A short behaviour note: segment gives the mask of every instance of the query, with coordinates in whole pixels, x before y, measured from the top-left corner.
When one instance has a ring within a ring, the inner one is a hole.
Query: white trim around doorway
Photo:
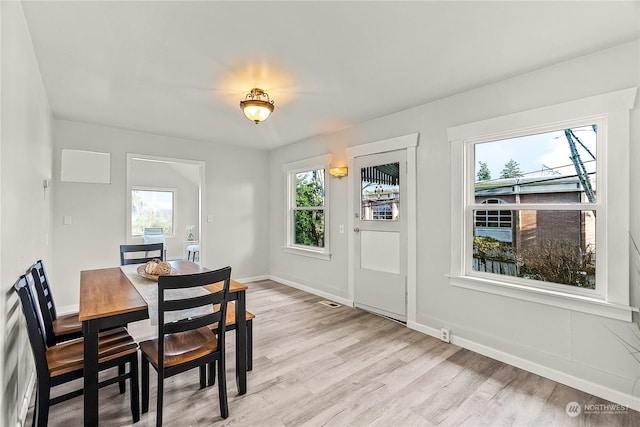
[[[406,188],[407,237],[407,324],[416,323],[417,279],[417,184],[416,155],[419,133],[415,133],[345,148],[349,170],[354,170],[354,159],[361,156],[399,150],[406,150],[407,171]],[[355,292],[354,249],[355,245],[353,232],[348,232],[348,299],[353,301]],[[353,180],[360,178],[349,173],[348,177],[348,230],[354,230],[354,214],[355,210],[353,189],[354,185]]]

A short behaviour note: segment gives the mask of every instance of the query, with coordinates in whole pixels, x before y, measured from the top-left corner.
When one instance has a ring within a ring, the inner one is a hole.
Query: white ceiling
[[[639,2],[548,2],[449,2],[275,1],[244,2],[136,1],[123,2],[69,1],[24,1],[23,6],[54,118],[107,125],[164,135],[271,149],[424,103],[638,38],[640,17]],[[237,105],[247,91],[256,86],[266,90],[275,102],[275,111],[268,121],[256,125],[245,118]]]

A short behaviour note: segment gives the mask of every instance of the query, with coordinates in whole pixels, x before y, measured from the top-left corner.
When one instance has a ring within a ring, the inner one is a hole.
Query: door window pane
[[[400,166],[398,162],[361,168],[361,220],[368,220],[391,221],[398,221],[400,216],[400,187],[399,174]]]

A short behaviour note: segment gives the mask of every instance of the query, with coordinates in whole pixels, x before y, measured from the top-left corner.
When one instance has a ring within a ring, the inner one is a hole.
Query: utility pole
[[[565,129],[564,132],[568,142],[571,154],[570,158],[574,165],[578,177],[580,181],[586,196],[590,203],[595,203],[596,197],[590,181],[589,175],[585,167],[577,150],[576,142],[582,146],[592,158],[594,160],[596,159],[592,152],[583,144],[571,129]],[[595,125],[593,128],[595,133]]]

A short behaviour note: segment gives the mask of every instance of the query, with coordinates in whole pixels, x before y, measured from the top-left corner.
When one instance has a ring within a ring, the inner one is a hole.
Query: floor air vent
[[[336,308],[340,307],[340,305],[334,302],[325,300],[326,301],[320,301],[319,303],[323,305],[327,306],[331,308]]]

